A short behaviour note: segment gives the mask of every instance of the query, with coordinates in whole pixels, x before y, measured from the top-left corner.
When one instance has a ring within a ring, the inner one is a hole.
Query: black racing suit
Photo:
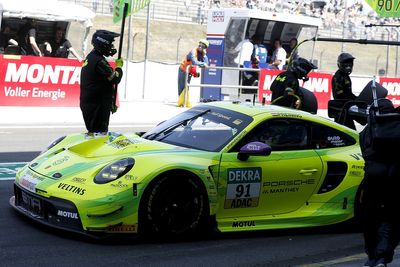
[[[69,50],[72,46],[68,39],[61,39],[59,43],[55,41],[51,43],[52,51],[51,56],[54,57],[68,58],[69,54]]]
[[[292,71],[286,71],[279,74],[275,79],[271,85],[270,90],[272,91],[272,95],[271,102],[276,105],[294,108],[297,98],[289,95],[285,92],[287,88],[291,88],[294,94],[299,96],[301,98],[299,87],[299,82],[297,77]],[[276,99],[282,96],[284,98]]]
[[[350,78],[348,74],[338,69],[332,78],[332,94],[334,99],[343,101],[343,107],[347,101],[355,100],[356,96],[352,93],[352,83]],[[354,122],[349,116],[345,115],[346,116],[344,121],[343,124],[348,127],[354,129],[356,129]],[[336,116],[335,120],[336,122],[340,122],[340,118]],[[347,110],[342,110],[342,114],[347,114]]]
[[[343,72],[339,69],[340,70],[337,70],[332,79],[332,90],[333,98],[336,99],[342,99],[355,100],[356,96],[352,93],[352,85],[351,80],[348,74]]]
[[[400,202],[399,190],[400,186],[400,168],[397,156],[387,151],[377,151],[370,146],[370,131],[368,124],[360,134],[360,144],[365,164],[365,173],[363,185],[364,189],[361,200],[363,210],[362,217],[365,246],[365,250],[370,261],[376,261],[384,260],[385,263],[390,263],[393,258],[395,247],[399,244],[400,225],[400,221],[398,213]]]
[[[114,71],[105,58],[101,53],[94,49],[93,49],[86,58],[82,67],[80,79],[81,79],[80,88],[80,106],[86,127],[89,133],[98,132],[107,132],[108,130],[109,120],[113,99],[115,87],[114,86],[119,83],[122,77],[122,70],[118,67]]]

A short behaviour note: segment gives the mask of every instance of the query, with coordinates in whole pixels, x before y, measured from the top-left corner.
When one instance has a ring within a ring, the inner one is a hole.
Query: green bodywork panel
[[[364,163],[360,153],[357,132],[324,118],[304,112],[273,106],[269,106],[215,102],[206,105],[236,111],[252,117],[253,121],[220,151],[213,152],[181,147],[161,142],[144,139],[133,133],[122,135],[116,134],[95,138],[90,138],[84,134],[69,135],[55,146],[41,154],[17,173],[15,183],[26,190],[46,198],[54,197],[71,201],[76,206],[84,230],[110,232],[136,232],[140,226],[138,219],[138,212],[143,194],[153,180],[167,172],[176,170],[196,176],[207,191],[210,215],[214,215],[217,221],[217,226],[220,231],[235,231],[316,226],[336,223],[352,218],[354,214],[354,199],[364,175],[363,168]],[[238,160],[238,152],[230,152],[232,148],[252,129],[261,122],[272,118],[296,118],[332,127],[356,139],[355,145],[326,149],[315,149],[284,151],[274,151],[268,156],[252,156],[246,161]],[[94,183],[94,177],[107,165],[123,158],[134,158],[134,165],[130,171],[114,181],[102,184]],[[335,188],[325,193],[319,192],[327,173],[327,162],[344,162],[348,166],[343,181]]]

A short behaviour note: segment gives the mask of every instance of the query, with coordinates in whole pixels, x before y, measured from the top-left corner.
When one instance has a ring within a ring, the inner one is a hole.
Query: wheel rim
[[[204,209],[202,193],[200,193],[197,185],[190,180],[180,182],[164,180],[159,186],[155,187],[152,193],[152,198],[149,202],[149,217],[156,231],[160,233],[180,234],[195,229],[198,224]]]

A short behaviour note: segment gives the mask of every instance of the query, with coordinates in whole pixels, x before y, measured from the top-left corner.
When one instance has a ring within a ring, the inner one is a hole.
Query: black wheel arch
[[[210,213],[210,204],[208,194],[205,183],[203,182],[201,178],[192,172],[184,169],[172,169],[174,170],[169,170],[159,174],[148,183],[143,193],[139,202],[138,218],[139,232],[144,235],[147,231],[146,227],[142,225],[146,221],[145,217],[146,213],[146,204],[153,188],[160,180],[165,179],[190,179],[195,182],[195,184],[199,187],[200,191],[204,198],[205,209],[204,213],[207,226],[207,228],[210,223],[211,218]],[[144,231],[139,230],[142,228]]]

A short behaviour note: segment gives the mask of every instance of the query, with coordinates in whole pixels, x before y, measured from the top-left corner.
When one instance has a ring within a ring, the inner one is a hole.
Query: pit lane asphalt
[[[20,215],[8,205],[8,200],[12,193],[12,181],[0,181],[0,249],[0,265],[5,267],[12,266],[111,266],[255,266],[293,266],[337,258],[347,255],[362,253],[362,242],[360,233],[344,232],[339,228],[326,228],[277,231],[266,231],[232,234],[221,234],[198,240],[186,240],[178,242],[150,242],[139,238],[122,236],[103,240],[95,240],[72,234],[44,227]]]
[[[294,266],[331,261],[332,266],[352,266],[347,262],[343,264],[337,261],[351,255],[359,255],[357,266],[361,266],[363,260],[362,249],[362,237],[359,232],[340,226],[302,229],[221,234],[216,234],[200,239],[195,239],[172,242],[163,241],[153,242],[135,237],[125,236],[118,236],[103,240],[95,240],[78,235],[51,229],[36,223],[22,216],[12,209],[8,203],[9,198],[13,195],[12,181],[0,181],[0,266],[97,266],[121,265],[126,266]],[[28,152],[0,153],[0,159],[18,160],[25,162],[30,161],[39,151]],[[45,129],[41,135],[46,136]]]
[[[133,237],[120,236],[104,240],[93,240],[77,235],[51,229],[42,226],[18,214],[9,206],[8,201],[13,194],[12,189],[12,181],[0,181],[0,266],[105,266],[121,264],[125,266],[310,266],[314,267],[325,266],[362,266],[365,257],[362,246],[363,242],[361,233],[352,230],[345,226],[321,227],[320,228],[221,234],[217,234],[198,240],[186,240],[178,242],[153,242]],[[0,132],[0,162],[26,162],[34,158],[45,145],[51,140],[65,132],[80,132],[83,128],[60,128],[48,127],[34,128],[15,127],[10,129],[2,128]],[[117,131],[142,131],[128,127],[111,129]]]

